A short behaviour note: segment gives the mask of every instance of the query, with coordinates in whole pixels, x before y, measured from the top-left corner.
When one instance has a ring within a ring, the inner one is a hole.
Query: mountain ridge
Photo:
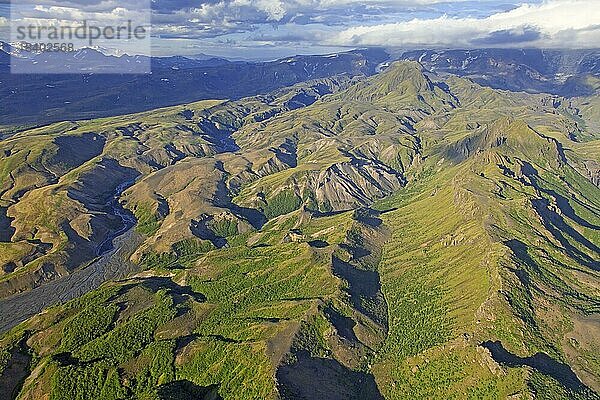
[[[600,50],[596,49],[586,50],[521,49],[474,49],[470,50],[415,50],[403,53],[399,58],[418,61],[424,64],[427,68],[439,73],[449,73],[469,78],[480,84],[494,88],[515,91],[524,91],[532,93],[549,93],[569,97],[583,96],[593,94],[592,89],[582,81],[587,75],[596,76],[600,75],[600,65],[598,61]]]
[[[178,57],[151,58],[152,74],[141,75],[119,74],[100,74],[90,73],[78,74],[22,75],[9,73],[9,57],[2,63],[0,77],[3,113],[0,117],[0,125],[14,125],[44,124],[69,119],[75,120],[114,116],[117,108],[120,115],[150,110],[156,108],[215,98],[226,98],[237,99],[268,92],[308,80],[328,77],[346,73],[356,76],[373,74],[377,65],[389,56],[380,48],[342,53],[335,58],[324,56],[297,56],[295,62],[280,60],[269,62],[232,62],[218,59],[208,60],[196,60]],[[57,58],[58,72],[64,63],[93,69],[86,60],[73,61],[71,53],[64,54],[43,54],[38,57]],[[116,73],[124,65],[124,72],[128,71],[127,62],[131,57],[119,58],[111,57],[119,63],[112,68]],[[100,65],[104,65],[106,57],[93,50],[87,50],[91,54],[101,58]],[[39,94],[34,103],[28,94],[33,91]],[[67,58],[66,62],[61,61],[63,57]]]
[[[594,359],[598,343],[600,215],[599,188],[583,167],[597,156],[599,133],[587,120],[598,111],[592,96],[585,112],[557,96],[493,90],[467,79],[437,75],[415,62],[398,62],[376,76],[356,78],[343,76],[301,84],[266,95],[238,100],[207,101],[115,118],[53,125],[17,134],[2,142],[1,165],[8,165],[26,154],[23,172],[14,175],[2,195],[10,225],[36,234],[24,241],[0,243],[22,260],[22,246],[36,246],[56,238],[40,259],[58,254],[72,241],[57,232],[70,213],[99,218],[92,205],[94,182],[131,168],[141,175],[118,199],[135,217],[141,243],[125,257],[140,269],[131,275],[52,308],[7,331],[0,339],[4,360],[35,353],[19,394],[25,399],[47,394],[63,399],[87,393],[118,399],[134,395],[161,399],[168,388],[216,393],[223,398],[470,398],[544,395],[550,398],[598,398],[598,369]],[[92,150],[84,159],[68,157],[71,142],[55,143],[58,137],[101,143],[101,155]],[[70,227],[82,239],[99,228],[83,219]],[[35,262],[3,274],[3,283],[34,267]],[[58,168],[53,153],[70,162]],[[61,189],[77,188],[76,197]]]

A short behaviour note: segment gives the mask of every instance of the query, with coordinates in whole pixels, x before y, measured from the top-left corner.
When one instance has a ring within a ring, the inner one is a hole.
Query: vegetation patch
[[[302,199],[293,192],[294,191],[287,190],[283,190],[267,201],[267,204],[264,208],[264,214],[268,219],[272,219],[279,216],[287,214],[298,209],[302,203]]]

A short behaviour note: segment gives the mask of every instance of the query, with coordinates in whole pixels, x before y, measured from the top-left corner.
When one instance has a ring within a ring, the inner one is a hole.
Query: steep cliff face
[[[596,161],[590,160],[585,163],[585,167],[587,172],[587,175],[589,178],[595,185],[600,187],[600,164]]]

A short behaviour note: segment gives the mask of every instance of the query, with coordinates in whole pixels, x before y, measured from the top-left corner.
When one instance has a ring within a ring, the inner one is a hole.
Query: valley
[[[19,399],[171,399],[194,395],[204,399],[363,399],[494,398],[599,399],[600,299],[600,192],[597,165],[600,161],[597,92],[568,97],[557,94],[515,92],[491,88],[464,77],[433,71],[417,61],[398,61],[378,73],[335,73],[248,97],[207,100],[100,119],[58,122],[36,128],[15,130],[0,140],[0,377]]]

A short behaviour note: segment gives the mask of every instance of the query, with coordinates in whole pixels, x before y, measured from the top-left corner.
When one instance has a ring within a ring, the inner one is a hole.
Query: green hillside
[[[414,62],[400,62],[372,78],[354,79],[342,76],[299,85],[270,94],[236,101],[208,101],[121,117],[53,125],[17,133],[0,142],[0,224],[9,234],[0,237],[0,306],[51,284],[60,295],[40,291],[48,304],[60,303],[34,316],[19,308],[21,320],[3,322],[0,339],[0,391],[19,399],[468,399],[600,399],[600,224],[600,136],[594,116],[599,115],[597,97],[574,99],[491,90],[454,76],[443,80]],[[108,250],[111,262],[133,266],[133,273],[78,292],[65,284],[104,260]],[[135,217],[135,227],[125,229],[117,211]],[[104,246],[115,239],[119,250]]]

